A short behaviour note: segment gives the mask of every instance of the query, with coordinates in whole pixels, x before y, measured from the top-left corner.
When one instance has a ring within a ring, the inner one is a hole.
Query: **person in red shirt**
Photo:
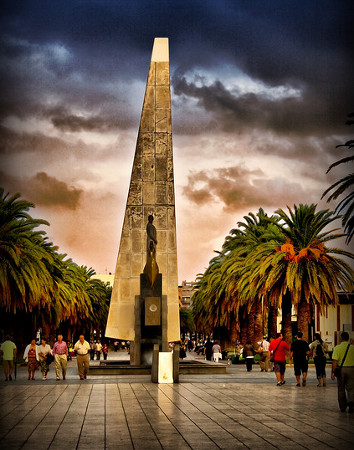
[[[274,362],[274,371],[276,375],[277,382],[277,386],[281,386],[281,385],[285,384],[284,375],[285,375],[286,361],[287,354],[290,350],[289,345],[283,340],[283,336],[282,332],[276,334],[277,338],[270,343],[269,350],[269,357],[273,354]]]

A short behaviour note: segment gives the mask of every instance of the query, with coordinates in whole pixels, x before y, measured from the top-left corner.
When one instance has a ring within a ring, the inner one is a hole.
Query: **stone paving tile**
[[[26,381],[26,371],[19,371],[17,381],[10,383],[0,382],[0,437],[7,449],[39,450],[44,449],[171,449],[268,449],[290,450],[301,449],[332,449],[345,450],[353,448],[353,435],[354,415],[340,413],[338,409],[336,384],[329,382],[326,388],[316,388],[314,370],[306,388],[296,388],[293,383],[293,375],[287,372],[287,384],[280,388],[275,386],[274,374],[260,374],[258,370],[248,375],[242,367],[234,368],[227,375],[213,376],[182,376],[180,385],[158,385],[150,383],[149,377],[102,377],[79,382],[76,369],[73,363],[68,372],[67,381]]]
[[[106,448],[108,449],[123,448],[128,450],[133,448],[130,434],[123,408],[121,399],[117,384],[108,384],[106,387],[106,409],[105,413],[106,421]]]

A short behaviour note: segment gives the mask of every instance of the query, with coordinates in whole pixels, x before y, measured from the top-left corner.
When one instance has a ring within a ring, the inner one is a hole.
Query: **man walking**
[[[99,360],[100,360],[100,358],[102,351],[103,346],[102,345],[100,339],[98,339],[95,347],[96,353],[96,359]]]
[[[94,360],[94,358],[96,350],[96,344],[93,339],[91,339],[90,344],[90,360]]]
[[[262,371],[268,372],[269,366],[269,349],[270,343],[266,340],[266,336],[263,336],[263,339],[260,344],[261,348],[260,357],[260,364],[261,372],[264,372]]]
[[[349,413],[353,413],[354,409],[354,346],[349,341],[349,334],[346,332],[341,332],[341,343],[335,347],[332,356],[332,372],[331,377],[333,381],[337,375],[338,399],[339,407],[342,412],[346,411],[347,405],[349,408]],[[339,374],[335,375],[335,369],[339,369]]]
[[[291,344],[290,363],[292,359],[294,363],[294,372],[297,382],[296,386],[300,387],[300,378],[302,372],[302,386],[306,386],[306,381],[308,369],[308,357],[310,350],[308,343],[302,339],[303,333],[300,331],[296,334],[297,340]]]
[[[63,380],[67,379],[66,378],[67,362],[68,353],[68,349],[67,345],[65,341],[63,341],[63,336],[60,332],[57,337],[57,342],[54,344],[52,352],[54,356],[55,360],[56,380],[60,380],[60,369],[62,370]]]
[[[285,384],[284,376],[285,376],[286,363],[286,359],[287,353],[290,349],[289,345],[283,340],[283,336],[282,332],[276,334],[276,338],[270,343],[269,350],[269,359],[273,354],[274,362],[274,371],[276,375],[277,383],[277,387]]]
[[[5,381],[12,381],[12,375],[14,367],[14,361],[16,360],[17,348],[14,342],[11,341],[11,337],[8,335],[6,335],[5,340],[1,345],[0,352],[3,356],[3,366],[5,378]]]
[[[77,358],[77,362],[78,372],[80,379],[81,380],[86,379],[89,369],[89,359],[90,345],[85,339],[83,334],[79,335],[79,339],[76,343],[74,347],[74,351],[76,352]]]

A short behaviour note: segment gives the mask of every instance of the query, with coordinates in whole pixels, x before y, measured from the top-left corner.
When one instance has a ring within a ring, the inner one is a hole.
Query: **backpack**
[[[321,344],[319,344],[321,343],[317,344],[316,351],[316,356],[320,358],[323,358],[324,356],[324,352]]]

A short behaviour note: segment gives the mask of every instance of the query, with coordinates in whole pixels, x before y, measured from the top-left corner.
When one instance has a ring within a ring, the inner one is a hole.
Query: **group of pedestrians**
[[[198,343],[194,342],[190,339],[185,340],[183,339],[180,340],[180,351],[179,356],[182,361],[187,355],[187,351],[190,352],[194,350],[197,354],[202,353],[207,361],[212,361],[218,362],[222,357],[222,352],[220,344],[217,340],[213,340],[208,336],[205,341],[199,341]]]
[[[103,354],[103,359],[106,360],[108,355],[109,348],[107,343],[102,344],[100,339],[94,340],[92,338],[89,345],[90,349],[89,347],[90,360],[94,360],[96,355],[96,360],[100,360],[101,358],[101,354]]]
[[[277,377],[277,386],[285,384],[284,376],[285,372],[287,355],[290,351],[289,359],[289,363],[294,365],[294,371],[297,387],[306,386],[308,369],[308,361],[310,357],[313,357],[316,370],[316,377],[318,381],[317,387],[326,386],[326,362],[329,357],[327,344],[323,341],[319,333],[315,333],[315,340],[309,345],[303,338],[303,334],[300,330],[296,335],[296,340],[289,346],[283,338],[282,333],[278,333],[276,339],[272,341],[269,347],[270,356],[274,361],[274,370]],[[302,384],[301,382],[302,375]]]
[[[237,357],[237,361],[240,361],[241,355],[245,362],[247,371],[251,373],[254,362],[254,357],[257,353],[260,356],[259,361],[261,372],[267,372],[273,370],[273,364],[270,362],[269,351],[270,342],[268,342],[267,337],[264,335],[262,341],[258,342],[254,347],[249,339],[244,346],[242,343],[238,343],[235,349],[235,353]]]
[[[285,384],[284,378],[287,352],[290,350],[290,365],[293,360],[297,387],[306,385],[308,369],[308,359],[312,355],[316,369],[317,387],[326,387],[326,362],[329,357],[327,344],[323,341],[319,333],[315,333],[315,340],[309,345],[303,338],[303,332],[298,332],[296,336],[296,341],[292,342],[291,349],[284,340],[281,332],[277,338],[270,345],[269,349],[273,356],[274,360],[274,369],[277,379],[277,386]],[[354,412],[354,347],[349,340],[349,334],[346,332],[341,332],[341,343],[335,346],[332,356],[332,365],[331,376],[332,380],[337,379],[338,397],[338,401],[340,409],[344,413],[348,407],[349,414]]]
[[[221,351],[221,347],[217,340],[211,341],[210,337],[208,337],[206,343],[205,341],[204,350],[205,359],[209,361],[214,360],[212,361],[218,362],[219,358],[220,360],[222,355]]]
[[[281,386],[286,383],[285,379],[286,363],[289,354],[289,364],[294,366],[294,372],[297,387],[306,386],[308,370],[308,361],[312,356],[315,366],[318,387],[325,387],[327,382],[326,377],[326,363],[329,358],[329,352],[327,344],[321,337],[320,333],[315,333],[313,342],[309,345],[303,338],[303,334],[300,330],[296,335],[296,340],[289,346],[283,337],[282,332],[276,334],[276,338],[268,342],[265,335],[255,348],[249,340],[244,346],[239,343],[236,350],[239,355],[242,354],[246,364],[246,368],[249,373],[252,369],[255,354],[260,354],[260,368],[263,373],[269,370],[274,370],[276,378],[276,385]],[[334,381],[337,377],[338,393],[338,400],[341,411],[346,411],[347,406],[350,413],[353,413],[354,401],[354,347],[349,341],[349,334],[346,332],[341,332],[341,343],[335,347],[332,356],[332,370],[331,377]]]
[[[47,376],[50,369],[50,365],[54,360],[55,368],[56,380],[66,379],[67,366],[70,352],[69,345],[63,339],[63,334],[57,333],[57,339],[52,349],[44,336],[32,340],[26,347],[23,356],[27,366],[28,376],[28,380],[35,380],[35,372],[40,369],[43,380],[47,380]],[[82,333],[76,343],[72,348],[72,351],[76,356],[78,372],[80,380],[86,380],[89,368],[91,349],[90,343],[86,341]],[[3,361],[3,368],[5,377],[5,381],[12,381],[17,353],[17,348],[11,337],[7,335],[4,342],[1,344],[0,351]],[[95,344],[95,353],[99,361],[102,352],[105,360],[107,359],[108,351],[108,343],[102,345],[99,338]]]

